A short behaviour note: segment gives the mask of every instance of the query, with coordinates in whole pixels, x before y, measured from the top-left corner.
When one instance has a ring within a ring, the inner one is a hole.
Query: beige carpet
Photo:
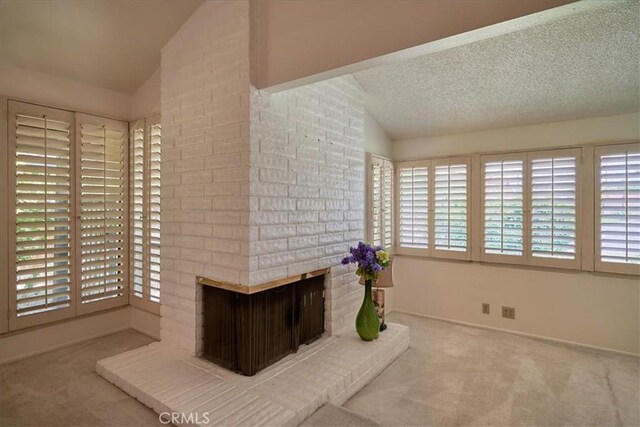
[[[640,425],[639,412],[639,359],[527,338],[499,332],[462,326],[392,312],[388,320],[410,326],[411,340],[410,349],[385,370],[380,376],[350,400],[344,406],[383,425],[390,426],[428,425],[433,426],[636,426]]]
[[[344,427],[367,426],[377,426],[380,425],[371,420],[345,408],[330,404],[326,404],[309,417],[301,426],[308,427]]]
[[[376,379],[346,403],[345,407],[364,417],[386,426],[428,425],[433,426],[489,425],[502,426],[592,426],[639,425],[639,360],[495,332],[393,313],[388,318],[394,322],[410,325],[412,346]],[[130,330],[9,364],[0,366],[0,426],[161,426],[155,413],[97,375],[93,370],[97,360],[147,344],[153,340]],[[309,423],[320,426],[310,417]],[[328,426],[334,421],[326,420]]]

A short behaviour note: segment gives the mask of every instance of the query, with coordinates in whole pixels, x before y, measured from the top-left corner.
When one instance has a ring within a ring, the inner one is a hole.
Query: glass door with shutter
[[[128,172],[126,167],[128,124],[123,122],[82,114],[76,114],[77,137],[76,151],[79,162],[79,171],[76,185],[78,222],[77,245],[79,252],[79,275],[76,293],[79,303],[77,309],[78,314],[114,307],[128,303],[127,273],[128,269],[128,251],[127,238],[128,232],[127,193]]]
[[[74,161],[74,113],[24,103],[9,101],[9,204],[13,207],[9,210],[10,238],[9,258],[10,270],[9,305],[9,328],[13,330],[62,319],[74,316],[75,297],[73,293],[74,273],[74,205],[73,201]]]

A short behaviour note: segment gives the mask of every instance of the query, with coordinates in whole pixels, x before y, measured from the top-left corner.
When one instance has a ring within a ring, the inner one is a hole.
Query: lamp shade
[[[379,273],[377,281],[373,285],[374,287],[385,288],[393,287],[394,285],[393,276],[393,272],[394,260],[390,259],[389,263],[390,263],[389,267]],[[361,277],[358,284],[364,285],[365,281],[363,277]]]

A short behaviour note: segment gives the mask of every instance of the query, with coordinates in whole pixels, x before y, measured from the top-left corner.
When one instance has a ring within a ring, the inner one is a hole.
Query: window
[[[123,274],[126,270],[126,228],[125,182],[126,148],[123,143],[127,130],[127,124],[71,112],[9,101],[9,197],[11,226],[9,256],[11,279],[9,290],[9,331],[128,303],[125,292],[127,284]]]
[[[468,241],[469,209],[469,195],[468,172],[470,168],[470,158],[457,158],[455,159],[442,159],[432,161],[434,176],[434,203],[434,225],[433,238],[434,255],[439,256],[462,259],[470,259],[470,250]]]
[[[530,183],[528,192],[529,198],[530,219],[529,234],[529,248],[530,252],[529,263],[533,265],[567,268],[580,268],[578,222],[579,191],[578,186],[578,164],[580,156],[580,149],[569,149],[529,153],[529,169]]]
[[[410,255],[424,255],[460,259],[470,259],[469,230],[469,186],[468,181],[470,166],[470,158],[441,159],[428,161],[404,162],[398,164],[398,207],[399,225],[398,253]]]
[[[370,164],[370,195],[370,235],[369,239],[373,245],[381,246],[387,249],[391,249],[393,245],[393,175],[393,164],[390,160],[371,155],[369,156]]]
[[[482,167],[481,196],[482,202],[481,237],[482,245],[481,260],[511,263],[524,263],[525,254],[524,235],[524,169],[526,161],[526,154],[514,154],[512,155],[504,155],[482,156],[481,161]]]
[[[161,128],[159,116],[155,116],[150,118],[139,120],[131,124],[130,141],[130,153],[131,158],[130,169],[130,204],[131,208],[130,227],[130,260],[131,266],[130,273],[132,304],[149,311],[159,313],[160,291],[160,183],[161,145]]]
[[[410,254],[418,254],[429,248],[429,161],[409,163],[401,163],[398,168],[399,207],[398,205],[399,229],[398,249],[400,253]]]
[[[626,144],[601,147],[597,147],[595,151],[596,183],[596,210],[595,214],[596,222],[596,253],[595,266],[597,271],[639,274],[640,270],[640,146],[636,144]]]
[[[594,146],[587,145],[574,148],[401,162],[397,163],[396,249],[399,254],[502,263],[640,275],[640,143]],[[472,178],[479,181],[477,187],[472,184]],[[471,251],[472,242],[479,245]]]

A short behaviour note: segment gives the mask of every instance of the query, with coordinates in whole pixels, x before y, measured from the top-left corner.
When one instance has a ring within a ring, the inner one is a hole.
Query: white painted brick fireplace
[[[277,93],[258,91],[251,84],[256,71],[255,9],[249,0],[217,1],[205,2],[163,49],[161,66],[162,162],[161,341],[97,362],[96,372],[157,412],[208,414],[210,420],[196,425],[297,425],[326,402],[342,404],[409,347],[409,328],[394,323],[374,342],[361,341],[352,324],[363,294],[352,266],[340,266],[340,260],[364,234],[364,110],[362,90],[352,77],[343,77]],[[195,276],[250,287],[320,269],[330,269],[325,278],[325,336],[253,376],[240,376],[199,357],[203,351],[203,291]]]
[[[340,265],[340,259],[364,234],[364,116],[363,93],[352,77],[343,77],[273,94],[256,90],[250,82],[256,66],[252,29],[253,9],[249,1],[206,1],[162,50],[161,85],[163,141],[162,160],[162,252],[161,256],[162,300],[161,339],[172,346],[196,355],[202,351],[202,291],[196,283],[196,276],[248,286],[324,268],[332,268],[326,279],[325,329],[332,333],[351,323],[361,298],[353,268]]]

